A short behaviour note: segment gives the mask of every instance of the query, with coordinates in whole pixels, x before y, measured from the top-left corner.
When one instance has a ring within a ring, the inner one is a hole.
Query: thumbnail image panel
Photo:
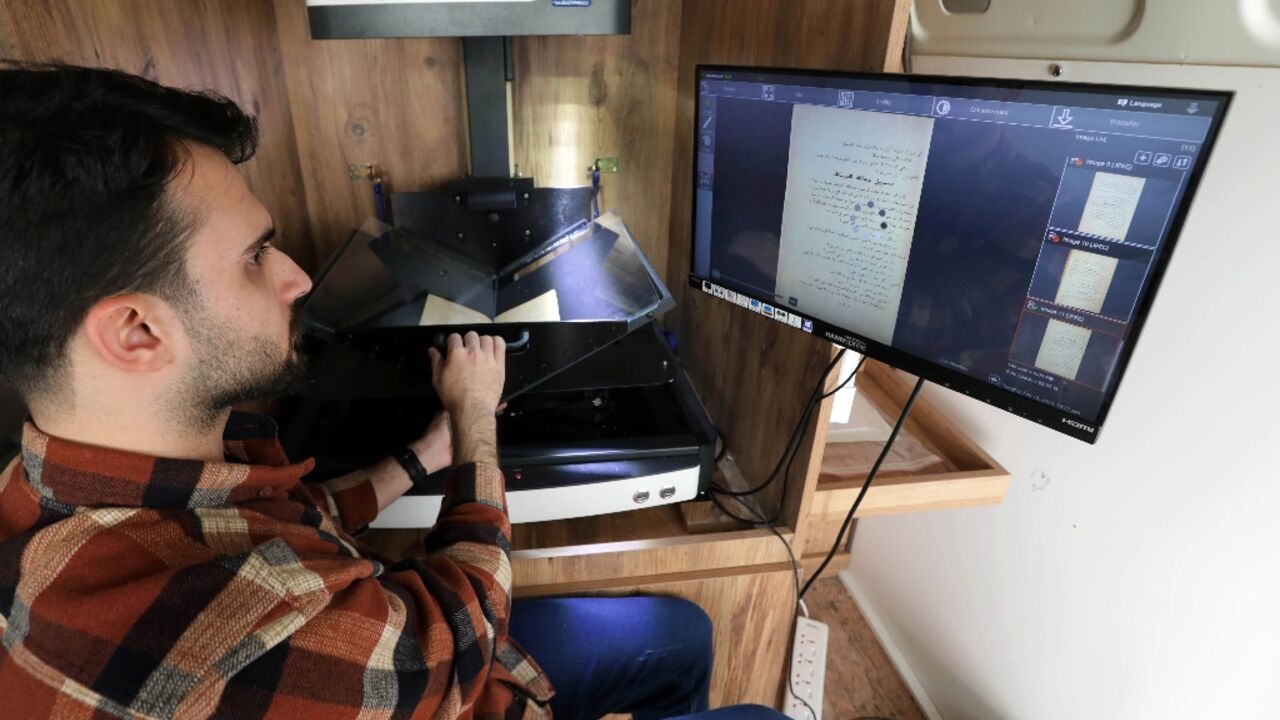
[[[1144,252],[1140,257],[1122,257],[1092,252],[1047,241],[1044,246],[1031,283],[1029,295],[1045,301],[1127,322],[1130,318],[1145,276],[1150,255]]]
[[[1064,171],[1050,223],[1053,227],[1081,232],[1094,236],[1150,247],[1156,246],[1173,203],[1178,183],[1170,180],[1125,175],[1072,166]]]
[[[1119,337],[1034,313],[1029,312],[1024,315],[1012,348],[1011,359],[1020,364],[1033,367],[1099,391],[1105,387],[1122,343]]]

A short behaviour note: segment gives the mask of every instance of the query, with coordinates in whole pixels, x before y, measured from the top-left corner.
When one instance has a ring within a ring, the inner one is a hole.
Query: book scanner
[[[309,381],[302,393],[281,403],[281,438],[290,456],[316,458],[316,479],[338,476],[369,465],[418,437],[441,406],[432,386],[428,346],[442,348],[450,332],[502,335],[507,344],[506,410],[498,417],[498,442],[512,522],[532,522],[609,513],[692,500],[710,483],[716,434],[688,380],[652,320],[675,305],[671,295],[618,216],[611,213],[590,220],[591,188],[534,188],[531,178],[464,179],[430,192],[392,193],[394,227],[372,220],[353,233],[321,270],[303,307],[307,320],[305,346],[312,363]],[[446,471],[433,475],[426,491],[412,491],[382,511],[373,528],[418,528],[434,524],[443,494]]]

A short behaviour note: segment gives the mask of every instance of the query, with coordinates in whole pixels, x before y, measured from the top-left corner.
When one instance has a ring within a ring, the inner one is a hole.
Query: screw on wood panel
[[[1049,74],[1053,77],[1060,77],[1064,74],[1064,69],[1061,64],[1056,63],[1052,63],[1049,67]]]

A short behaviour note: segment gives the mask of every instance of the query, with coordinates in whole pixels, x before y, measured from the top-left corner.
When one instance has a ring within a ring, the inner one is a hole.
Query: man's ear
[[[122,371],[137,373],[155,372],[171,364],[176,359],[175,332],[178,321],[167,304],[152,296],[140,293],[129,293],[101,300],[90,308],[83,325],[90,345],[102,361]]]

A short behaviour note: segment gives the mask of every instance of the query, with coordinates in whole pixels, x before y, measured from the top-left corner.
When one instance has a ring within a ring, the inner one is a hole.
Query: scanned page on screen
[[[933,127],[933,119],[826,107],[796,105],[793,112],[787,184],[784,205],[776,290],[785,305],[886,344],[891,343],[899,307]]]
[[[1115,258],[1073,249],[1069,254],[1054,303],[1095,313],[1100,313],[1119,261]]]
[[[1098,172],[1095,176],[1081,219],[1078,231],[1118,240],[1125,239],[1145,183],[1145,178]]]
[[[1086,328],[1050,319],[1035,361],[1036,367],[1063,377],[1074,380],[1077,374],[1092,332]]]

